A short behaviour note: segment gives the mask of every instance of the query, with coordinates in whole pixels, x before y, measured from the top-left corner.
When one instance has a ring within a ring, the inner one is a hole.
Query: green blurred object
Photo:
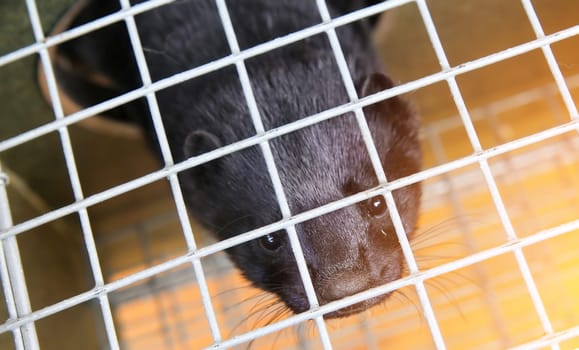
[[[51,121],[54,117],[52,110],[40,93],[36,78],[36,66],[38,55],[31,55],[0,67],[0,105],[0,141]],[[72,192],[69,184],[55,185],[67,177],[59,139],[55,132],[46,136],[9,150],[0,154],[0,158],[5,166],[23,177],[28,184],[48,202],[56,206],[72,201]],[[0,54],[3,55],[35,43],[25,2],[18,0],[7,0],[0,3]],[[38,2],[44,32],[48,32],[58,18],[72,2],[71,0],[51,0]]]
[[[86,253],[83,248],[82,238],[75,219],[47,224],[18,236],[18,243],[32,308],[36,310],[83,291],[90,289],[93,282],[88,279]],[[14,222],[19,223],[50,209],[72,201],[72,192],[69,184],[59,138],[56,132],[1,153],[0,158],[4,168],[10,169],[10,183],[7,187]],[[36,74],[37,55],[31,55],[0,67],[0,141],[51,121],[54,117],[51,107],[44,100],[37,85]],[[98,311],[92,303],[82,304],[68,312],[45,318],[35,323],[37,333],[42,349],[100,349],[102,343],[100,339],[102,335]],[[0,56],[35,43],[25,2],[18,0],[0,1]],[[38,3],[43,28],[47,33],[72,0],[45,0]],[[13,336],[9,331],[0,337],[0,349],[14,349]],[[7,317],[5,303],[1,303],[0,314],[3,323]]]

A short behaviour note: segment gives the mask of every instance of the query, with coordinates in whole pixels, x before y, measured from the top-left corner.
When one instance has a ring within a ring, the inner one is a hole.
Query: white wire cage
[[[416,348],[470,348],[455,333],[442,305],[447,305],[427,283],[463,269],[481,280],[486,309],[497,334],[479,342],[480,348],[575,348],[579,329],[576,316],[567,316],[567,323],[551,316],[554,312],[545,299],[543,275],[528,257],[530,249],[547,247],[547,242],[575,236],[579,228],[577,179],[578,115],[573,95],[579,86],[577,77],[569,75],[552,51],[557,44],[576,39],[579,29],[577,23],[546,33],[532,1],[516,1],[531,27],[534,38],[466,61],[449,57],[431,9],[437,5],[423,0],[391,0],[332,19],[324,1],[317,1],[322,23],[242,51],[237,44],[225,1],[215,1],[231,50],[231,55],[154,83],[150,78],[133,16],[171,2],[153,0],[131,7],[128,1],[121,1],[123,10],[57,35],[47,36],[36,1],[25,1],[35,42],[0,56],[0,67],[8,69],[10,64],[37,54],[45,74],[55,119],[0,141],[0,152],[6,152],[51,133],[58,133],[74,200],[67,204],[15,223],[5,189],[9,177],[3,174],[0,204],[2,209],[0,263],[7,316],[0,332],[11,335],[14,349],[41,349],[45,343],[36,333],[37,324],[90,301],[97,305],[105,348],[180,348],[178,339],[192,348],[227,348],[258,340],[297,325],[294,343],[277,347],[380,348],[393,342],[393,324],[405,319],[407,311],[404,307],[380,315],[365,314],[336,328],[323,319],[324,314],[383,293],[405,288],[416,297],[417,309],[411,317],[424,319],[422,329],[429,333],[428,342],[399,347]],[[422,138],[428,156],[433,159],[421,172],[388,183],[377,156],[372,158],[381,186],[294,216],[289,210],[268,142],[276,137],[349,112],[354,112],[371,155],[376,153],[361,109],[380,100],[445,84],[457,116],[436,119],[423,127]],[[377,194],[385,194],[405,256],[408,273],[403,279],[318,307],[293,225],[353,204]],[[225,241],[202,244],[187,215],[176,173],[250,146],[261,147],[285,219]],[[272,130],[263,129],[243,60],[321,33],[328,36],[351,102]],[[232,271],[230,266],[212,257],[230,247],[281,229],[287,229],[312,307],[306,312],[229,335],[237,322],[228,313],[214,284]],[[257,135],[177,164],[172,161],[154,92],[230,65],[236,66]],[[440,67],[427,74],[417,74],[394,88],[363,98],[357,96],[334,29],[371,15],[403,7],[411,7],[426,34]],[[106,110],[145,96],[155,123],[165,166],[115,186],[111,186],[86,196],[75,158],[76,149],[67,129]],[[94,106],[66,115],[60,99],[48,51],[53,46],[119,21],[126,21],[143,81],[143,87]],[[29,231],[71,215],[78,215],[92,282],[90,287],[37,309],[31,306],[28,283],[20,259],[17,238]],[[423,216],[459,217],[454,223],[470,248],[459,257],[423,268],[417,256],[417,247],[407,240],[391,192],[418,181],[425,183]],[[520,92],[470,108],[463,94],[460,79],[529,54],[541,54],[553,81],[535,88],[520,88]],[[162,180],[167,180],[172,201],[160,215],[112,230],[105,236],[94,233],[104,227],[90,215],[92,208]],[[180,336],[166,334],[160,344],[148,338],[146,333],[129,336],[136,322],[124,319],[124,310],[152,295],[161,303],[167,293],[197,293],[201,304],[194,306],[173,302],[173,307],[198,311],[191,322],[170,320],[165,307],[153,315],[164,323],[160,333],[175,333],[181,322]],[[508,205],[513,197],[517,203],[526,202],[522,195],[548,200],[545,193],[533,194],[516,180],[537,172],[539,162],[546,172],[567,168],[567,199],[556,198],[558,212],[569,211],[565,219],[541,217],[540,223],[530,224],[534,206]],[[509,291],[495,286],[502,264],[518,278],[529,301],[520,318],[535,317],[536,321],[523,336],[515,336],[499,298]],[[132,243],[143,248],[142,266],[112,274],[106,253]],[[540,114],[537,101],[546,107],[550,122],[520,133],[504,127],[522,123],[504,121],[527,107]],[[185,249],[154,253],[160,243],[153,232],[169,230],[179,234]],[[482,195],[492,204],[492,219],[486,220],[484,213],[470,220],[466,199]],[[573,288],[560,280],[553,288],[569,289],[560,300],[576,311]],[[480,229],[487,224],[494,233],[481,241]],[[451,291],[457,295],[473,293],[464,284]],[[485,264],[498,264],[489,276],[479,267]],[[409,326],[401,321],[400,334],[415,329],[411,320]],[[443,196],[452,214],[439,211]],[[461,141],[452,138],[458,130],[463,135]],[[267,339],[262,345],[271,348],[273,343]],[[562,64],[577,65],[578,59]],[[578,242],[569,238],[564,245]]]

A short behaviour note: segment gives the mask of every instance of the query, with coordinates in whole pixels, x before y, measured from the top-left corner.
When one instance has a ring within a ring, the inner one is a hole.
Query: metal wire
[[[579,327],[554,331],[521,248],[579,229],[579,219],[520,238],[516,234],[488,163],[490,158],[566,133],[579,130],[578,111],[549,45],[579,34],[579,25],[545,36],[530,0],[521,0],[536,35],[536,39],[455,67],[450,67],[425,0],[391,0],[332,19],[324,0],[316,1],[324,22],[245,50],[240,50],[224,0],[215,0],[231,51],[231,55],[152,83],[133,16],[168,3],[172,0],[153,0],[131,6],[128,0],[120,0],[123,10],[45,39],[35,0],[26,0],[36,42],[0,57],[0,67],[35,53],[40,55],[55,116],[54,121],[0,142],[0,153],[51,132],[58,130],[75,199],[73,203],[15,225],[9,219],[9,208],[3,182],[0,183],[0,271],[10,319],[0,325],[0,333],[12,331],[17,349],[39,349],[34,322],[95,298],[99,301],[110,348],[119,349],[108,295],[114,291],[184,264],[193,265],[214,344],[207,349],[228,348],[312,319],[316,322],[324,349],[332,349],[331,341],[323,318],[324,314],[412,284],[416,289],[436,348],[444,350],[446,346],[423,281],[487,260],[502,254],[513,253],[546,335],[514,349],[529,349],[547,346],[557,349],[559,342],[579,335]],[[317,300],[294,225],[378,195],[384,195],[410,272],[409,276],[363,292],[320,306]],[[392,191],[472,164],[479,164],[508,239],[506,243],[424,271],[419,269],[411,249],[392,195]],[[305,312],[229,339],[222,339],[200,258],[282,229],[287,230],[311,308]],[[296,215],[290,211],[268,141],[274,138],[349,112],[354,113],[380,184],[374,188]],[[538,49],[543,51],[570,117],[570,122],[486,150],[482,148],[470,114],[456,82],[456,76]],[[440,82],[447,82],[474,152],[468,156],[389,182],[382,167],[362,110],[368,105]],[[197,248],[176,173],[243,149],[257,145],[261,148],[283,217],[280,221],[201,248]],[[168,179],[188,249],[188,253],[106,284],[100,266],[87,208],[164,178]],[[350,102],[271,130],[264,129],[253,94],[244,60],[320,33],[327,34],[341,74]],[[416,2],[442,71],[360,99],[357,94],[335,31],[338,27],[410,2]],[[174,165],[155,95],[160,90],[213,71],[235,63],[257,135]],[[94,115],[144,96],[151,112],[165,167],[141,177],[88,197],[84,197],[67,127]],[[58,95],[55,77],[47,49],[118,21],[126,22],[142,81],[143,87],[65,117]],[[73,213],[78,213],[95,285],[93,289],[36,311],[31,310],[16,243],[16,235]]]
[[[301,245],[298,238],[296,230],[294,226],[288,226],[286,229],[291,247],[296,260],[298,269],[306,294],[311,309],[317,308],[319,304],[307,266]],[[282,215],[284,219],[291,217],[291,213],[272,153],[268,141],[264,141],[259,144],[263,154],[266,165]],[[258,135],[264,133],[265,131],[258,109],[257,104],[250,83],[248,74],[244,62],[239,60],[236,65],[241,84],[249,109],[251,118]],[[222,23],[224,27],[227,39],[233,54],[239,54],[240,50],[227,8],[224,0],[217,0],[216,2]],[[324,349],[332,349],[332,347],[326,326],[322,316],[318,316],[315,320]]]
[[[202,299],[206,315],[214,341],[218,343],[221,339],[221,334],[201,263],[200,259],[193,259],[192,263]],[[171,167],[174,163],[156,98],[154,91],[146,95],[149,110],[152,118],[156,136],[160,146],[162,157],[166,167]],[[194,252],[197,248],[187,213],[180,185],[176,174],[173,173],[168,175],[172,193],[178,212],[181,225],[189,251]],[[130,39],[140,75],[144,86],[150,86],[152,82],[137,29],[135,21],[133,16],[125,17]],[[131,5],[128,0],[120,0],[123,9],[129,9]]]
[[[97,251],[87,210],[84,208],[78,211],[85,245],[87,250],[91,269],[96,286],[101,286],[104,282]],[[69,133],[67,127],[63,127],[58,129],[59,134],[64,153],[66,166],[72,186],[75,202],[84,198],[77,169]],[[64,118],[64,113],[59,98],[56,81],[48,53],[47,49],[42,49],[39,53],[43,69],[49,92],[51,103],[56,119],[60,119]],[[109,302],[106,294],[99,296],[99,303],[100,304],[110,349],[118,349],[119,347]],[[41,42],[45,39],[37,8],[34,0],[27,0],[28,10],[36,42]]]
[[[541,47],[541,48],[555,81],[569,114],[572,119],[578,118],[577,113],[578,115],[577,107],[574,102],[566,82],[555,58],[551,48],[548,44]],[[530,0],[521,0],[524,8],[537,38],[543,38],[545,35],[537,15]]]
[[[89,207],[164,178],[171,174],[202,164],[230,153],[237,148],[243,149],[257,144],[264,139],[271,139],[285,133],[281,133],[278,129],[240,141],[179,163],[172,167],[155,171],[141,177],[98,193],[75,203],[54,210],[0,231],[0,239],[16,235],[75,212],[82,208]],[[573,121],[482,151],[478,153],[427,169],[419,172],[393,181],[382,187],[391,191],[479,162],[483,159],[488,159],[551,138],[564,134],[577,128],[579,122]],[[214,244],[203,249],[214,247],[209,254],[216,252],[287,227],[343,208],[371,197],[380,193],[383,189],[375,189],[343,198],[314,209],[298,214],[286,219]]]
[[[518,249],[514,251],[515,256],[530,295],[544,330],[548,334],[552,333],[553,329],[542,300],[539,293],[522,250]],[[489,167],[487,159],[480,159],[479,164],[493,201],[495,205],[502,224],[506,232],[508,239],[512,240],[517,238],[516,234],[497,186],[494,178]],[[457,107],[466,132],[476,154],[482,151],[482,147],[462,95],[454,77],[451,77],[447,79],[451,94]],[[418,0],[417,2],[429,36],[437,57],[443,71],[449,69],[450,65],[448,61],[427,6],[425,0]],[[558,349],[558,346],[553,345],[553,350]]]
[[[360,10],[334,19],[330,22],[306,28],[269,42],[264,43],[242,51],[237,55],[231,55],[157,81],[149,86],[137,89],[69,115],[65,119],[51,122],[0,142],[0,152],[4,151],[41,136],[54,131],[63,126],[72,124],[145,96],[148,93],[166,88],[246,59],[300,40],[319,33],[330,28],[334,28],[364,17],[360,14],[368,12]],[[579,34],[579,24],[536,40],[530,41],[478,59],[456,66],[444,71],[432,74],[381,92],[362,98],[356,103],[352,103],[336,107],[328,110],[302,119],[296,122],[298,129],[332,117],[353,111],[355,108],[364,107],[386,99],[416,90],[436,83],[445,80],[450,77],[469,72],[528,52],[546,45],[570,38]],[[284,130],[288,125],[279,128]],[[576,114],[571,118],[577,118]],[[393,4],[396,0],[391,0]],[[371,12],[366,15],[374,14]]]
[[[17,319],[20,315],[30,313],[30,304],[25,285],[19,253],[18,246],[14,237],[9,240],[0,240],[0,273],[9,319],[8,321]],[[5,229],[12,226],[12,219],[6,189],[6,185],[8,181],[8,176],[3,172],[0,165],[0,173],[2,176],[2,181],[0,181],[0,229]],[[34,347],[37,343],[37,338],[33,324],[29,323],[12,330],[15,347],[18,350],[25,349],[25,345]]]

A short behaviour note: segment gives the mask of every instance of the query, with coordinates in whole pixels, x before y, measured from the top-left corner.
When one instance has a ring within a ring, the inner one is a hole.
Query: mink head
[[[320,305],[399,279],[403,269],[402,253],[384,196],[378,195],[361,202],[301,223],[295,227]],[[353,194],[373,188],[379,184],[354,113],[348,113],[273,139],[269,142],[282,186],[292,214],[300,213]],[[280,210],[260,148],[252,147],[234,153],[183,173],[181,178],[189,206],[193,213],[222,239],[281,220]],[[228,254],[246,277],[257,287],[275,293],[295,314],[307,310],[309,305],[286,231],[278,231],[229,249]],[[421,153],[418,138],[418,124],[416,116],[402,99],[395,97],[364,108],[364,113],[383,168],[389,181],[420,171]],[[421,193],[419,183],[396,190],[393,194],[406,234],[411,235],[415,228]],[[222,146],[221,138],[210,132],[197,130],[188,134],[183,143],[186,156],[192,156]],[[361,97],[392,87],[392,82],[383,74],[372,74],[361,81],[358,89]],[[324,317],[341,317],[362,311],[384,300],[384,295],[332,312]]]

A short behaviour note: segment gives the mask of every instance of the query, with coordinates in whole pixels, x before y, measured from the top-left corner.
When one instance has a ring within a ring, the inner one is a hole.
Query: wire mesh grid
[[[124,336],[132,330],[121,324],[128,304],[142,302],[144,294],[156,295],[152,302],[162,303],[174,293],[197,293],[203,307],[201,321],[208,323],[211,335],[207,343],[198,340],[206,335],[189,334],[199,322],[191,321],[192,327],[181,325],[180,336],[211,348],[229,348],[298,325],[298,344],[312,342],[326,349],[334,347],[353,348],[346,342],[348,329],[355,328],[366,334],[367,347],[381,348],[380,335],[367,330],[381,323],[381,319],[363,315],[340,329],[345,335],[328,328],[323,318],[324,314],[378,295],[410,287],[418,300],[417,306],[431,335],[432,347],[442,349],[456,347],[454,338],[446,335],[440,326],[446,314],[436,309],[438,294],[427,287],[427,281],[464,269],[476,266],[506,256],[511,258],[540,325],[539,335],[517,345],[522,348],[560,347],[559,343],[579,336],[579,326],[558,327],[553,324],[525,253],[548,240],[575,234],[579,228],[576,193],[569,193],[568,221],[527,233],[518,222],[528,220],[530,208],[522,208],[520,213],[507,209],[505,177],[522,172],[538,162],[545,164],[545,173],[571,165],[570,176],[576,181],[578,114],[571,91],[579,86],[577,78],[564,78],[550,46],[579,34],[579,24],[546,35],[531,2],[527,0],[520,1],[535,35],[534,39],[459,65],[450,65],[428,6],[425,0],[391,0],[331,19],[324,1],[317,1],[322,23],[242,51],[238,46],[225,1],[215,1],[232,53],[228,56],[156,82],[151,81],[133,16],[172,2],[152,0],[132,6],[125,0],[121,11],[57,35],[45,37],[36,1],[27,0],[26,4],[36,43],[0,56],[0,67],[38,53],[45,73],[55,120],[1,141],[0,152],[8,150],[52,132],[58,132],[75,202],[13,225],[3,177],[0,198],[1,211],[0,256],[2,282],[9,317],[0,327],[1,333],[12,332],[15,349],[40,349],[34,322],[92,300],[97,300],[106,334],[106,348],[145,347],[142,334],[136,337],[139,345],[133,344]],[[399,280],[320,306],[309,277],[294,225],[378,195],[385,195],[408,268],[408,274]],[[277,137],[349,112],[355,113],[381,186],[299,214],[291,215],[268,142]],[[184,203],[176,173],[257,144],[262,149],[283,216],[283,220],[224,241],[198,246]],[[212,259],[225,249],[279,230],[287,229],[311,306],[309,311],[227,337],[223,331],[222,304],[211,290],[216,278],[234,274],[226,264]],[[328,36],[350,99],[348,103],[271,130],[263,128],[244,63],[249,58],[320,33]],[[257,133],[251,137],[174,165],[155,96],[155,92],[229,65],[236,67]],[[438,71],[364,98],[358,98],[334,29],[365,17],[408,4],[416,5],[440,66]],[[153,118],[163,157],[164,167],[135,179],[88,196],[83,194],[68,127],[94,115],[145,96]],[[49,48],[118,21],[126,22],[143,83],[143,87],[65,117],[48,53]],[[433,165],[418,173],[389,182],[383,170],[362,111],[366,105],[440,83],[447,84],[460,118],[448,118],[428,126],[421,139],[432,153]],[[476,228],[466,220],[457,220],[459,231],[469,237],[472,250],[463,257],[426,268],[422,268],[404,231],[392,194],[396,190],[420,181],[425,181],[424,216],[437,215],[437,196],[448,194],[452,212],[463,218],[465,198],[474,198],[482,192],[489,197],[499,218],[494,229],[507,235],[495,243],[476,250]],[[94,284],[93,288],[37,310],[31,308],[16,238],[21,234],[71,214],[78,214]],[[468,109],[456,78],[538,49],[542,51],[555,85],[533,90],[475,109]],[[175,210],[140,226],[137,230],[127,228],[96,241],[87,209],[162,179],[167,179]],[[532,133],[503,138],[500,130],[495,130],[496,145],[484,148],[478,123],[491,123],[504,113],[545,97],[551,102],[551,115],[561,118],[555,125]],[[144,267],[126,272],[106,277],[100,267],[105,266],[99,246],[114,246],[114,242],[133,235],[144,250]],[[187,247],[181,254],[154,258],[153,245],[146,239],[153,229],[176,221]],[[460,128],[466,132],[468,155],[449,159],[446,150],[445,132]],[[501,318],[498,303],[489,297],[486,304],[498,333],[508,333],[509,326]],[[174,314],[158,306],[156,316],[169,332],[169,324],[176,326]],[[299,325],[312,319],[316,327],[303,332]],[[179,348],[170,338],[166,336],[160,346]],[[564,110],[556,110],[560,104],[556,96],[562,98]],[[159,348],[159,344],[149,342],[150,348]]]

